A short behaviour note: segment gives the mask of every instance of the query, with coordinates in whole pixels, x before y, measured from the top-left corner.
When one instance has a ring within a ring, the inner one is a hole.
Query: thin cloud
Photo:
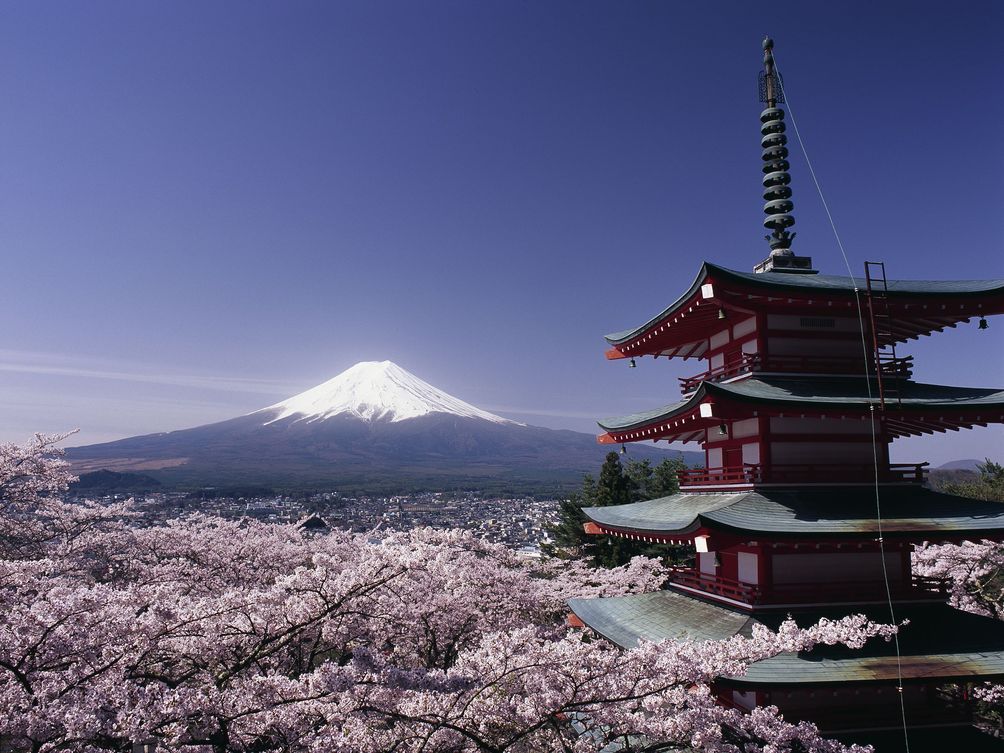
[[[184,374],[155,371],[148,365],[134,364],[24,351],[0,350],[0,372],[18,373],[167,385],[232,392],[233,391],[274,396],[284,396],[297,389],[288,383],[228,375]]]
[[[525,415],[575,419],[585,419],[596,420],[598,415],[594,412],[587,412],[565,411],[551,409],[517,408],[505,406],[484,406],[485,410],[501,413],[509,413],[519,415]]]

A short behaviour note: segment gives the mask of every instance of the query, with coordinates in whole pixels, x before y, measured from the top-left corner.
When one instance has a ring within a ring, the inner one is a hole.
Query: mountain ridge
[[[323,420],[343,414],[348,414],[366,421],[387,421],[396,422],[434,413],[443,413],[486,420],[491,422],[515,424],[519,423],[480,409],[433,386],[389,360],[377,362],[359,362],[326,382],[249,415],[277,413],[267,424],[295,415],[300,416],[299,420]]]
[[[584,473],[596,474],[609,447],[597,445],[594,435],[525,425],[484,411],[424,382],[390,361],[357,364],[331,380],[269,407],[227,420],[177,431],[139,436],[101,444],[69,448],[66,454],[75,471],[144,472],[168,486],[192,487],[239,483],[285,487],[436,490],[453,488],[566,490],[578,486]],[[656,462],[676,454],[650,447],[632,447],[630,457]],[[703,454],[685,453],[688,464],[703,463]]]

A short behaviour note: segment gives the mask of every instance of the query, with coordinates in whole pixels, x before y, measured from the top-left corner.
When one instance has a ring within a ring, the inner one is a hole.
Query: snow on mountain
[[[330,380],[281,402],[250,415],[269,414],[264,426],[295,415],[297,421],[318,421],[341,415],[350,415],[365,421],[397,422],[435,413],[442,413],[485,420],[493,423],[515,425],[521,424],[482,410],[436,388],[390,361],[376,362],[360,362]]]

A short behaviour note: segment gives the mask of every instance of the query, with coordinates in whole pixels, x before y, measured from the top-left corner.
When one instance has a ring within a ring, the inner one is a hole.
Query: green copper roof
[[[663,498],[619,506],[583,508],[583,512],[596,523],[619,530],[641,533],[687,534],[704,525],[742,532],[778,534],[795,536],[874,535],[878,533],[873,487],[856,487],[785,490],[768,489],[741,493],[682,493]],[[966,534],[985,535],[991,531],[1004,531],[1004,505],[935,492],[923,487],[881,487],[882,527],[886,535],[921,533],[927,538],[937,539],[939,534],[954,537]]]
[[[795,275],[774,272],[756,273],[731,270],[705,262],[705,266],[710,274],[719,279],[728,278],[739,280],[755,286],[774,289],[827,290],[852,294],[855,287],[865,288],[865,280],[863,276],[855,278],[833,275]],[[1004,292],[1004,280],[1000,279],[985,280],[888,280],[887,284],[890,295],[968,295]]]
[[[872,398],[868,396],[868,385],[863,377],[778,377],[760,376],[724,384],[705,382],[688,398],[653,410],[600,420],[599,426],[608,431],[622,431],[647,425],[654,422],[690,411],[706,397],[721,397],[739,402],[779,405],[845,408],[850,407],[864,408],[871,403],[878,404],[878,387],[872,384]],[[933,385],[908,381],[900,383],[898,399],[904,409],[917,409],[1004,408],[1004,390]]]
[[[703,641],[708,640],[724,640],[742,632],[755,621],[751,616],[729,610],[670,591],[664,590],[645,594],[595,599],[570,599],[568,603],[573,612],[594,630],[618,645],[626,648],[636,646],[640,640],[657,641],[666,639]]]
[[[960,611],[942,603],[923,606],[899,607],[896,612],[897,621],[909,620],[909,624],[900,628],[899,638],[903,678],[909,680],[971,679],[1004,676],[1004,624],[997,620]],[[874,639],[857,651],[841,646],[820,646],[810,652],[797,654],[782,654],[754,664],[743,678],[735,678],[738,683],[763,684],[794,684],[860,681],[896,681],[898,676],[897,661],[893,644]],[[883,606],[853,612],[863,612],[877,622],[890,622],[888,609]],[[793,615],[801,626],[812,624],[821,616],[838,616],[831,610],[827,614],[811,613]],[[781,615],[763,618],[769,627],[774,627]]]
[[[568,602],[573,612],[598,634],[627,649],[644,640],[723,640],[738,634],[749,635],[756,622],[775,629],[786,616],[773,613],[755,617],[669,591],[594,600],[574,599]],[[928,680],[969,679],[1004,676],[1004,624],[992,619],[962,612],[941,604],[897,608],[896,620],[909,620],[899,635],[904,680]],[[727,679],[736,684],[775,685],[823,684],[838,682],[897,681],[897,665],[893,644],[874,638],[862,649],[854,650],[838,646],[819,646],[810,652],[784,654],[753,664],[745,676]],[[852,613],[864,613],[877,622],[890,622],[886,608],[849,608],[838,610],[815,610],[793,615],[801,626],[811,625],[824,616],[833,618]]]
[[[697,494],[682,493],[671,496],[624,505],[583,508],[583,513],[594,522],[614,528],[639,532],[664,533],[689,533],[699,527],[703,518],[713,511],[725,509],[742,502],[749,494],[742,493],[738,494],[719,493]]]
[[[837,295],[853,295],[854,289],[865,290],[865,281],[863,277],[853,278],[847,276],[791,274],[770,272],[757,274],[730,270],[705,261],[696,278],[689,289],[668,307],[639,327],[607,335],[605,339],[613,345],[618,345],[637,336],[676,311],[683,303],[691,298],[709,276],[718,281],[732,280],[744,286],[778,291],[831,293]],[[889,295],[894,298],[907,297],[939,296],[963,297],[993,294],[1004,294],[1004,280],[888,280]]]

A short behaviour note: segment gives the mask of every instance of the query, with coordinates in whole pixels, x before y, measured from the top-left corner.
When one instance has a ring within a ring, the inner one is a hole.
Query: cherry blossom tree
[[[844,751],[839,743],[823,740],[811,724],[787,725],[771,707],[748,713],[716,705],[712,684],[721,675],[741,675],[751,661],[828,642],[858,646],[872,636],[890,637],[895,630],[855,617],[800,629],[793,623],[720,642],[648,643],[627,652],[564,624],[565,602],[570,597],[610,596],[655,589],[666,575],[658,562],[639,558],[624,566],[598,571],[568,560],[529,561],[462,531],[413,530],[380,539],[344,532],[312,537],[292,527],[195,515],[161,525],[145,525],[130,505],[70,504],[57,498],[72,478],[49,437],[39,437],[27,446],[0,445],[0,490],[4,512],[0,542],[0,743],[13,751],[129,751],[135,742],[187,753],[358,753],[600,751],[613,744],[624,753],[691,748],[712,751]]]
[[[949,589],[949,602],[957,608],[1000,620],[1004,618],[1004,543],[985,540],[978,543],[969,541],[956,544],[925,545],[913,553],[913,569],[917,574],[943,581]],[[985,682],[973,687],[973,697],[980,702],[977,713],[982,722],[999,729],[1004,728],[1004,685],[993,682]]]

